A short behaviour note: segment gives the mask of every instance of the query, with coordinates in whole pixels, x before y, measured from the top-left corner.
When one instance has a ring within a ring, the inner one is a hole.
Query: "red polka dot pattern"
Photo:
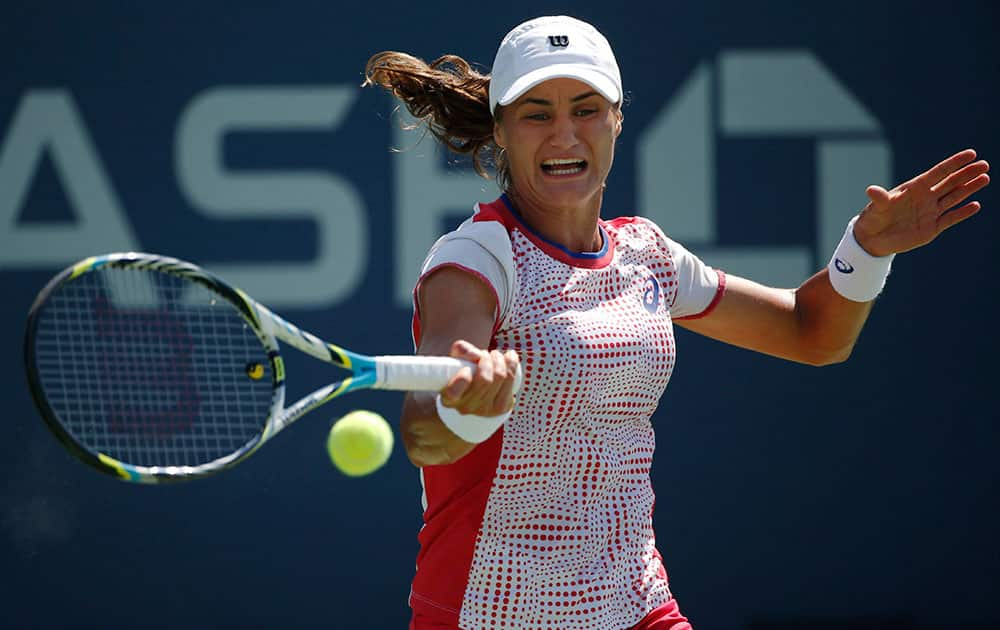
[[[538,628],[565,627],[605,630],[633,626],[650,610],[670,600],[666,576],[656,549],[652,524],[654,496],[649,476],[655,441],[650,418],[669,379],[676,358],[670,308],[677,292],[676,268],[660,232],[642,219],[602,224],[615,245],[610,263],[598,268],[584,268],[549,256],[518,229],[510,230],[517,278],[512,312],[506,314],[494,338],[497,348],[518,350],[526,378],[513,415],[504,428],[502,448],[476,544],[460,614],[462,628]]]

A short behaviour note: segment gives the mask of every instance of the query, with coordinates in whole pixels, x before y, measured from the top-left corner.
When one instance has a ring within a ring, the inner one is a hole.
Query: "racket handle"
[[[469,367],[475,371],[475,364],[459,359],[447,357],[417,356],[374,356],[376,367],[376,382],[372,387],[376,389],[411,391],[440,391],[462,367]],[[521,366],[519,365],[513,390],[515,394],[519,391],[523,378]]]

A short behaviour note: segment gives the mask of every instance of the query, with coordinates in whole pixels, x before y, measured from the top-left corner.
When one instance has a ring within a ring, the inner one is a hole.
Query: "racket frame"
[[[126,252],[90,257],[66,268],[49,281],[39,293],[29,310],[24,338],[24,363],[32,398],[47,426],[64,446],[79,459],[100,471],[130,482],[158,483],[203,477],[232,467],[248,457],[262,445],[303,415],[349,391],[377,386],[376,358],[358,354],[324,341],[288,322],[251,298],[247,294],[194,264],[174,258],[138,252]],[[231,304],[252,329],[265,350],[271,369],[272,398],[269,413],[260,430],[240,448],[220,458],[195,466],[142,466],[126,463],[91,449],[79,442],[65,427],[46,398],[33,348],[37,338],[40,316],[49,297],[65,284],[105,266],[148,270],[175,275],[200,284]],[[278,340],[323,361],[351,371],[350,376],[319,389],[285,409],[285,369]]]

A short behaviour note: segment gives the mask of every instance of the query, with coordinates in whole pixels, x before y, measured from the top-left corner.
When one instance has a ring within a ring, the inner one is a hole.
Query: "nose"
[[[576,145],[578,141],[575,122],[570,115],[559,115],[554,119],[550,138],[550,142],[553,147],[560,148],[568,148]]]

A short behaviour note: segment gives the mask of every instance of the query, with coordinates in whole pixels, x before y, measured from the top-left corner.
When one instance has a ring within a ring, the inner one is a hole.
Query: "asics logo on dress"
[[[654,314],[657,313],[660,301],[660,286],[655,277],[650,277],[645,281],[643,294],[642,298],[643,304],[647,311]]]
[[[850,274],[854,271],[854,267],[849,263],[839,258],[835,258],[834,262],[836,269],[842,273],[846,274]]]
[[[568,36],[564,35],[551,35],[553,36],[548,36],[548,40],[551,46],[556,47],[567,47],[569,42]]]

